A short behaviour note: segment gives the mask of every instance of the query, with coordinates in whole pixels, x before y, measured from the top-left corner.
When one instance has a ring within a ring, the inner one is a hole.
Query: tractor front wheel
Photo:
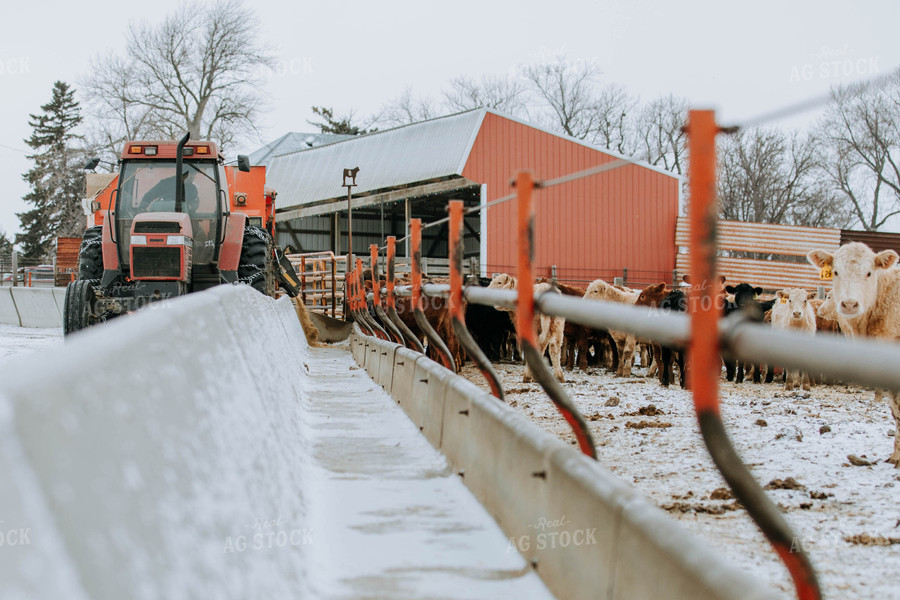
[[[102,239],[102,226],[95,226],[87,229],[84,233],[79,252],[78,269],[78,280],[84,280],[100,279],[103,274]]]
[[[262,293],[270,296],[274,296],[274,259],[273,250],[274,246],[271,238],[265,230],[255,226],[247,226],[244,230],[243,241],[238,271],[239,280],[250,285]]]
[[[79,279],[69,284],[66,289],[63,320],[64,330],[64,335],[68,335],[85,328],[96,322],[94,315],[94,304],[95,296],[93,287],[98,280],[91,280]]]

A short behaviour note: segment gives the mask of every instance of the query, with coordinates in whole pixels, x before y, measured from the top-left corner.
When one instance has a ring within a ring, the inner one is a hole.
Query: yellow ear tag
[[[820,279],[825,280],[831,280],[833,276],[832,273],[832,266],[827,264],[821,268],[820,273]]]
[[[781,303],[788,303],[788,300],[785,298],[780,298],[779,301]]]

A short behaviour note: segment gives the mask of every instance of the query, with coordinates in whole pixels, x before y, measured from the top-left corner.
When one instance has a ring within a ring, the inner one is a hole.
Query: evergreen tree
[[[8,238],[6,233],[4,229],[0,226],[0,259],[6,258],[12,253],[13,249],[13,242]]]
[[[55,236],[81,236],[84,230],[84,219],[79,200],[83,194],[84,176],[81,168],[84,161],[84,153],[75,146],[81,138],[75,131],[81,122],[79,103],[74,99],[74,92],[68,84],[57,80],[54,84],[51,102],[41,106],[42,114],[30,115],[29,124],[33,130],[31,137],[24,142],[35,152],[27,157],[36,163],[23,177],[31,186],[31,190],[23,199],[34,208],[17,214],[21,221],[23,233],[16,235],[16,243],[20,245],[23,255],[28,258],[45,257]]]
[[[322,120],[318,121],[306,121],[310,124],[320,128],[321,133],[361,135],[377,131],[377,128],[369,128],[365,125],[357,125],[352,122],[355,115],[352,111],[343,117],[335,117],[332,108],[312,106],[312,112]]]

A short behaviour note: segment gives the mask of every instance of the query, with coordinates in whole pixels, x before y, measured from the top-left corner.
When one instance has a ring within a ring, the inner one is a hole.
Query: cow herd
[[[900,270],[897,253],[891,250],[876,253],[862,243],[850,243],[833,252],[813,250],[808,253],[807,260],[832,279],[832,289],[825,299],[815,298],[816,294],[800,288],[786,288],[766,296],[761,288],[745,283],[728,285],[720,278],[716,298],[724,316],[736,311],[743,311],[756,321],[770,323],[773,328],[790,330],[812,335],[822,332],[894,340],[900,338]],[[664,346],[623,331],[594,329],[568,322],[561,318],[536,314],[535,325],[540,350],[547,354],[557,379],[564,382],[564,371],[598,366],[606,368],[620,377],[630,377],[637,359],[664,387],[677,380],[683,388],[689,385],[689,364],[683,348]],[[647,307],[653,310],[687,312],[689,278],[673,289],[662,282],[637,291],[597,279],[584,288],[539,280],[535,286],[536,293],[558,293],[582,298],[586,301],[600,300]],[[481,349],[491,361],[518,360],[512,313],[489,306],[471,304],[466,307],[466,325]],[[463,365],[466,354],[453,332],[444,299],[433,296],[426,304],[425,315],[452,352],[457,365]],[[756,382],[773,382],[777,368],[755,364],[746,365],[725,355],[723,361],[726,380],[742,383],[746,376]],[[818,374],[787,370],[784,374],[784,389],[810,389]],[[888,461],[900,467],[900,396],[891,393],[891,407],[896,426],[895,449]],[[490,278],[479,278],[478,284],[489,288],[511,290],[518,288],[516,277],[503,273]],[[398,298],[398,312],[412,331],[421,337],[407,299]],[[532,381],[531,373],[526,366],[525,382]]]

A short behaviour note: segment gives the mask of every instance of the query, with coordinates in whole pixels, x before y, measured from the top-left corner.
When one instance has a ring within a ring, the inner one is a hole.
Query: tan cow
[[[815,309],[810,302],[816,295],[803,289],[795,288],[780,290],[776,293],[776,301],[772,309],[771,319],[773,328],[778,329],[785,329],[812,334],[816,333],[816,324]],[[790,390],[801,387],[805,390],[810,390],[810,379],[808,373],[793,369],[786,371],[785,385],[784,390]]]
[[[837,321],[843,333],[848,336],[863,336],[894,340],[900,339],[900,271],[895,267],[899,257],[894,250],[885,250],[877,254],[864,244],[855,242],[842,246],[833,253],[823,250],[811,250],[807,256],[810,263],[819,268],[830,267],[832,272],[833,299]],[[900,394],[892,393],[891,398],[891,409],[895,422],[894,450],[888,461],[900,468]]]
[[[542,356],[549,347],[549,352],[554,374],[558,381],[565,382],[565,380],[561,366],[561,350],[564,337],[565,319],[560,317],[553,317],[536,313],[534,319],[534,325],[538,335],[538,348]],[[487,289],[497,289],[516,290],[518,285],[517,278],[504,273],[494,276]],[[534,292],[538,294],[547,292],[560,293],[550,283],[539,283],[534,285]],[[533,381],[531,370],[526,361],[526,367],[523,382],[528,383]],[[512,311],[498,307],[499,310]]]
[[[609,284],[601,279],[597,279],[589,285],[584,298],[591,300],[600,300],[634,305],[638,298],[640,293],[635,291],[623,289]],[[610,330],[610,334],[618,347],[619,362],[617,370],[617,376],[623,377],[631,375],[632,366],[634,358],[636,339],[632,334]]]

